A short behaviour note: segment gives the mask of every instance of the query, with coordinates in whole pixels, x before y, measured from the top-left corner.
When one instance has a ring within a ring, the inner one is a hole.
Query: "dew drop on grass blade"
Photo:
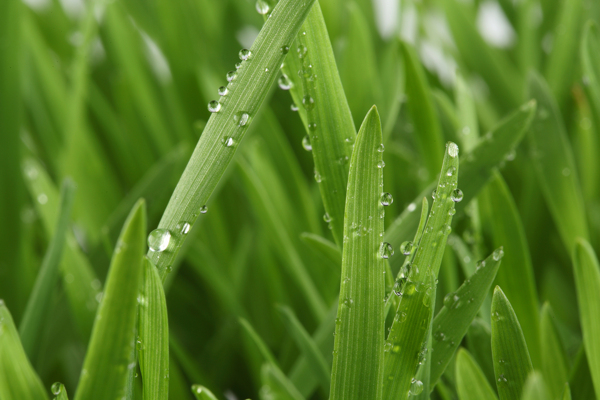
[[[207,388],[201,385],[192,385],[192,389],[191,387],[192,392],[197,400],[218,400],[216,396]]]

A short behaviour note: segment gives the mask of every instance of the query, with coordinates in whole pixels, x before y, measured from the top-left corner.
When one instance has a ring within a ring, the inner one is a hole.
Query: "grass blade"
[[[469,353],[464,349],[460,349],[457,354],[456,363],[456,379],[458,396],[460,400],[497,400],[497,396],[487,380],[480,367]]]
[[[551,398],[555,399],[559,399],[565,390],[565,383],[568,382],[568,366],[566,354],[561,343],[559,333],[553,320],[552,312],[548,303],[545,303],[541,311],[540,334],[541,364],[541,370],[547,383]]]
[[[207,201],[233,157],[235,150],[277,76],[277,72],[285,56],[281,49],[291,43],[314,2],[310,0],[300,3],[294,0],[282,0],[277,5],[252,46],[250,59],[246,60],[237,72],[236,77],[229,85],[229,94],[221,98],[220,110],[211,116],[184,172],[171,198],[158,227],[173,232],[178,232],[177,225],[183,223],[193,225],[202,207]],[[182,237],[178,236],[166,252],[148,252],[149,259],[158,267],[160,275],[164,282],[168,268],[173,262],[183,241]]]
[[[262,390],[267,390],[268,395],[266,397],[263,393],[264,398],[269,398],[269,394],[273,398],[280,400],[304,400],[304,398],[288,379],[282,371],[270,364],[264,364],[261,373],[263,382],[265,385]]]
[[[592,379],[597,397],[600,397],[600,343],[597,338],[600,337],[600,299],[598,295],[600,292],[600,266],[597,258],[590,244],[584,240],[580,239],[576,242],[573,258],[580,316],[583,335],[583,340]]]
[[[319,235],[311,233],[301,233],[301,239],[317,252],[330,261],[337,267],[341,267],[341,258],[342,256],[339,248],[335,244]]]
[[[533,369],[525,340],[514,310],[500,287],[496,286],[492,301],[492,351],[494,363],[494,369],[497,380],[497,387],[500,400],[520,400],[526,379]]]
[[[529,376],[524,386],[522,395],[521,400],[545,400],[553,398],[549,394],[545,384],[544,379],[541,373],[537,371],[533,371]]]
[[[484,301],[488,293],[500,266],[503,253],[502,248],[500,248],[482,262],[476,272],[466,280],[456,292],[447,294],[444,300],[444,305],[433,321],[433,347],[431,373],[431,380],[433,384],[438,381],[448,365]]]
[[[143,271],[143,255],[146,245],[146,212],[145,203],[141,200],[133,208],[124,226],[112,259],[103,297],[99,307],[75,398],[75,400],[90,400],[100,398],[112,399],[124,397],[128,371],[136,365],[132,363],[139,289]]]
[[[162,400],[168,398],[169,378],[169,335],[167,309],[165,295],[162,284],[155,267],[146,259],[144,263],[143,277],[139,302],[139,341],[141,342],[138,354],[143,386],[143,395],[145,400]]]
[[[193,385],[192,388],[192,392],[197,400],[218,400],[216,396],[207,388],[203,386],[199,385]]]
[[[48,397],[40,379],[31,365],[21,344],[18,333],[11,315],[9,311],[2,300],[0,300],[0,398],[5,399],[34,400],[46,400]]]
[[[75,190],[74,183],[68,179],[63,182],[61,189],[61,198],[58,218],[54,235],[46,253],[40,270],[38,273],[34,287],[28,301],[19,329],[22,344],[25,351],[30,359],[35,359],[41,331],[46,312],[59,277],[59,264],[61,259],[72,208]]]
[[[53,400],[68,400],[68,395],[66,389],[62,383],[57,382],[52,385],[51,389],[52,391],[56,396]]]
[[[600,129],[600,39],[600,35],[597,23],[590,21],[586,24],[585,31],[581,45],[580,55],[584,80],[584,88],[591,107],[593,111],[591,114],[594,119],[596,129]]]
[[[377,110],[374,106],[366,116],[359,132],[350,164],[344,228],[344,243],[342,259],[342,281],[339,300],[332,373],[331,400],[374,399],[381,399],[383,378],[384,305],[382,301],[384,297],[384,265],[380,250],[382,246],[379,235],[383,233],[383,226],[381,196],[382,168],[377,167],[382,158],[382,153],[378,151],[382,141],[381,125]]]
[[[572,398],[569,384],[567,382],[564,386],[564,393],[562,399],[563,400],[572,400]]]

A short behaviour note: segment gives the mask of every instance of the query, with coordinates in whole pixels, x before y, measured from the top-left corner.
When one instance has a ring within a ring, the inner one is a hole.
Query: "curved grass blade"
[[[317,252],[337,266],[341,266],[342,256],[339,248],[333,243],[322,236],[311,233],[306,232],[301,234],[300,238]]]
[[[53,400],[68,400],[68,395],[66,389],[62,383],[53,383],[51,390],[56,396]],[[58,384],[58,387],[55,386]]]
[[[46,390],[30,363],[21,344],[18,333],[11,315],[9,311],[2,300],[0,300],[0,398],[5,399],[34,400],[47,400]]]
[[[465,153],[470,153],[477,144],[477,141],[479,137],[479,131],[475,101],[475,100],[471,91],[464,79],[459,75],[457,74],[455,92],[455,97],[457,120],[461,125],[459,128],[459,136],[461,139],[462,148]]]
[[[165,295],[162,284],[155,267],[149,261],[145,258],[144,263],[141,291],[139,299],[139,340],[138,356],[143,385],[143,400],[163,400],[168,398],[169,380],[169,338],[167,309]]]
[[[533,371],[529,376],[527,380],[523,389],[523,393],[520,400],[545,400],[553,398],[549,394],[543,377],[541,373],[537,371]]]
[[[260,396],[263,398],[274,398],[280,400],[304,400],[304,398],[296,388],[291,383],[282,371],[270,364],[264,364],[261,372],[262,380],[265,385],[261,390],[263,391],[267,391],[267,393]]]
[[[559,399],[564,392],[565,388],[565,383],[568,382],[568,364],[565,352],[561,343],[559,333],[553,320],[552,312],[549,304],[545,303],[542,308],[541,314],[540,331],[541,370],[547,383],[551,398],[555,399]]]
[[[597,397],[600,397],[600,343],[598,339],[600,335],[600,265],[592,247],[586,240],[579,239],[576,243],[573,257],[579,309],[583,336],[583,340],[589,368]]]
[[[514,311],[508,300],[500,288],[496,286],[492,301],[492,352],[494,363],[494,369],[497,380],[497,387],[500,400],[520,400],[527,377],[533,370],[525,339]]]
[[[298,35],[290,50],[293,54],[286,58],[283,70],[285,76],[292,84],[290,92],[304,124],[312,149],[316,177],[325,209],[331,220],[332,232],[335,242],[341,249],[343,245],[342,238],[343,234],[344,214],[348,176],[348,162],[352,154],[352,149],[356,136],[356,130],[340,78],[333,51],[320,6],[318,1],[312,8],[301,29],[302,34]]]
[[[494,246],[503,246],[505,257],[503,261],[503,267],[499,270],[496,282],[512,301],[513,308],[520,323],[528,346],[534,366],[540,366],[538,298],[533,267],[524,228],[514,200],[507,185],[500,174],[496,172],[484,191],[480,201],[481,209],[486,211],[486,220],[491,229]]]
[[[89,400],[101,398],[111,399],[124,397],[128,372],[135,364],[131,358],[134,344],[139,291],[143,270],[143,254],[146,247],[146,209],[144,201],[140,200],[134,207],[125,223],[112,259],[102,300],[98,310],[75,398],[75,400]]]
[[[598,25],[592,21],[588,21],[585,27],[585,31],[581,45],[580,54],[584,83],[584,88],[593,113],[591,113],[595,123],[596,129],[600,129],[600,35]]]
[[[488,293],[500,266],[503,253],[502,248],[497,249],[481,263],[475,273],[468,278],[458,289],[455,293],[448,293],[444,299],[444,305],[433,321],[433,347],[431,371],[431,381],[434,385],[444,372],[478,312]]]
[[[589,238],[583,198],[577,175],[577,170],[569,140],[557,105],[547,85],[542,78],[535,74],[531,74],[528,81],[529,95],[538,102],[538,111],[530,129],[530,140],[532,147],[532,157],[538,180],[546,201],[566,248],[572,252],[576,237]]]
[[[374,106],[366,116],[357,137],[350,165],[344,225],[344,242],[342,260],[342,280],[339,299],[331,383],[331,400],[374,399],[381,399],[383,378],[384,303],[384,263],[380,251],[382,245],[380,236],[383,232],[383,220],[380,185],[383,181],[382,168],[377,167],[382,158],[382,153],[378,151],[382,141],[381,124],[377,110]]]
[[[292,0],[280,0],[254,42],[248,57],[242,53],[243,58],[248,58],[237,71],[230,74],[229,94],[221,97],[217,112],[212,115],[172,196],[158,227],[177,233],[177,224],[186,223],[193,225],[203,205],[205,205],[233,157],[236,148],[241,141],[247,128],[251,123],[277,75],[278,70],[285,56],[281,49],[291,43],[315,0],[299,2]],[[182,236],[172,238],[173,244],[164,252],[149,252],[148,257],[157,267],[164,282],[168,268],[174,261],[183,240]]]
[[[496,395],[479,366],[470,354],[464,349],[460,349],[457,354],[456,363],[456,379],[458,396],[460,400],[498,400]]]
[[[495,167],[503,161],[508,153],[518,145],[527,130],[534,115],[535,107],[535,102],[530,102],[499,123],[490,136],[480,140],[472,152],[466,155],[460,165],[461,173],[461,184],[464,195],[463,201],[457,204],[457,212],[463,209],[479,192],[490,178]],[[431,193],[436,188],[433,182],[408,207],[392,224],[386,231],[386,239],[396,247],[403,241],[410,238],[417,227],[419,216],[418,212],[420,200]],[[401,262],[399,258],[389,259],[392,264]]]
[[[216,396],[207,388],[201,385],[193,385],[192,388],[192,392],[197,400],[218,400]]]
[[[283,319],[288,332],[292,337],[306,358],[311,368],[317,376],[325,392],[329,392],[330,382],[330,367],[323,357],[323,355],[310,335],[306,331],[293,312],[289,307],[279,305],[278,309]]]
[[[59,212],[54,235],[46,253],[41,267],[36,278],[35,284],[30,296],[19,327],[19,331],[23,347],[29,358],[34,359],[38,346],[43,323],[46,317],[47,308],[59,277],[59,264],[61,259],[72,208],[75,190],[74,183],[67,178],[63,183],[61,189],[61,196]]]

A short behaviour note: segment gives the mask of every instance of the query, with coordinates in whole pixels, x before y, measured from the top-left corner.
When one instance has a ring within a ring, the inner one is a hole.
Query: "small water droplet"
[[[189,223],[185,222],[181,222],[176,225],[176,228],[179,233],[184,235],[188,233],[191,227],[191,226]]]
[[[452,142],[448,142],[447,145],[447,151],[449,156],[453,158],[455,158],[459,153],[459,146]]]
[[[387,259],[390,257],[394,255],[394,251],[393,247],[390,243],[384,242],[383,242],[380,247],[380,255],[383,259]]]
[[[492,312],[491,316],[493,321],[499,322],[502,318],[499,312],[497,311],[493,312]]]
[[[314,107],[315,102],[313,98],[309,95],[308,94],[304,96],[302,100],[302,103],[305,109],[308,111],[312,110]]]
[[[498,378],[498,382],[501,384],[506,384],[508,381],[504,374],[501,374]]]
[[[149,235],[147,241],[149,247],[151,251],[157,252],[161,252],[167,249],[171,238],[171,233],[167,229],[163,229],[159,228],[152,231]]]
[[[414,377],[411,382],[411,386],[410,389],[409,394],[414,396],[420,394],[423,390],[423,384],[420,380],[416,380]]]
[[[206,205],[204,205],[199,209],[201,210],[199,210],[201,214],[206,214],[208,209]]]
[[[301,44],[300,43],[297,47],[297,50],[298,58],[303,59],[306,55],[308,51],[307,47]]]
[[[233,71],[229,71],[226,76],[227,81],[230,82],[234,81],[237,77],[237,71],[231,70]]]
[[[353,304],[353,299],[351,298],[346,298],[345,300],[344,298],[343,305],[344,305],[349,308],[351,308]]]
[[[242,64],[243,63],[239,62],[235,64],[236,71],[237,70],[239,70],[241,68]]]
[[[492,256],[494,261],[498,261],[501,260],[504,255],[503,247],[500,247],[493,252]]]
[[[266,1],[262,0],[257,0],[256,3],[256,9],[259,14],[264,15],[270,12],[270,7],[268,3]]]
[[[379,152],[383,152],[385,151],[385,147],[383,143],[382,143],[377,147],[377,151]]]
[[[241,111],[234,114],[233,119],[234,123],[241,127],[244,127],[248,125],[250,121],[250,116],[247,112],[243,111]]]
[[[400,247],[400,251],[405,255],[410,255],[412,251],[413,243],[410,241],[406,241],[402,243]]]
[[[309,122],[308,125],[308,129],[313,132],[317,130],[317,126],[316,122]]]
[[[322,180],[322,178],[320,174],[316,169],[314,172],[314,176],[317,183],[320,183]]]
[[[407,211],[410,212],[414,212],[416,209],[416,204],[414,203],[410,203],[407,207]]]
[[[411,297],[416,291],[416,287],[415,284],[411,281],[407,281],[407,282],[404,287],[403,294],[402,292],[403,296]]]
[[[312,147],[309,136],[307,135],[306,134],[302,140],[302,147],[307,151],[312,151]]]
[[[460,189],[456,189],[452,191],[451,197],[452,201],[457,202],[458,202],[462,201],[463,197],[463,193]]]
[[[486,264],[485,260],[481,260],[476,263],[476,269],[478,270],[485,267],[486,265]]]
[[[377,166],[379,168],[384,168],[385,166],[385,162],[383,160],[379,160],[381,161],[378,161]]]
[[[215,100],[211,100],[208,105],[208,109],[211,113],[215,113],[219,112],[221,108],[221,104],[217,101]]]
[[[390,193],[384,192],[386,193],[382,193],[380,200],[382,205],[384,206],[388,206],[392,204],[393,202],[393,197]]]
[[[331,219],[330,215],[326,212],[323,217],[324,221],[328,223],[331,222],[332,219]]]
[[[226,96],[229,92],[228,88],[225,86],[220,86],[218,90],[218,94],[221,96]]]
[[[446,174],[448,176],[453,176],[456,172],[456,167],[452,166],[447,169]]]
[[[292,105],[290,107],[291,111],[296,112],[300,109],[294,104],[290,104]]]
[[[54,395],[58,395],[61,393],[62,389],[62,385],[60,382],[56,382],[52,384],[51,389],[51,390]]]
[[[252,53],[250,50],[246,49],[242,49],[241,51],[240,49],[239,56],[240,60],[245,61],[251,58],[252,54]]]
[[[286,54],[288,53],[290,49],[289,46],[285,45],[280,48],[282,54]]]
[[[221,141],[226,147],[230,147],[233,146],[234,142],[234,141],[232,137],[224,136]]]
[[[288,90],[292,88],[293,84],[286,74],[282,74],[279,78],[278,80],[278,84],[281,89],[284,90]]]
[[[431,196],[434,200],[436,198],[437,190],[433,190]]]

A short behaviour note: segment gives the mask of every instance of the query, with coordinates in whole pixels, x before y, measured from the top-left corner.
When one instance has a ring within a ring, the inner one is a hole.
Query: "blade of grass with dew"
[[[197,400],[218,400],[216,396],[207,388],[203,386],[199,385],[192,385],[192,389],[191,387],[192,392]]]
[[[90,400],[100,398],[119,398],[125,394],[128,371],[136,366],[131,358],[134,348],[139,289],[143,272],[143,256],[146,245],[146,210],[144,201],[140,200],[135,205],[125,223],[114,253],[107,278],[103,296],[97,313],[92,334],[86,355],[76,395],[74,400]]]
[[[600,33],[597,24],[589,20],[585,27],[585,31],[581,45],[580,54],[583,76],[584,89],[591,108],[593,110],[592,114],[597,131],[600,127]]]
[[[472,275],[453,293],[448,293],[444,299],[444,305],[433,320],[433,347],[431,373],[431,380],[434,385],[444,372],[478,312],[488,293],[500,266],[503,255],[502,248],[498,248],[478,266],[476,272]]]
[[[591,375],[597,397],[600,397],[600,343],[597,338],[600,337],[600,299],[598,295],[600,292],[600,265],[592,247],[588,242],[583,239],[577,239],[575,246],[573,259],[580,317],[583,336],[583,341]]]
[[[70,219],[75,191],[75,184],[67,178],[61,186],[60,206],[54,235],[47,250],[40,270],[37,275],[34,287],[29,297],[27,305],[19,327],[19,331],[23,347],[29,358],[34,360],[37,352],[43,324],[49,306],[51,302],[51,297],[58,281],[59,275],[59,265],[62,255]]]
[[[430,322],[421,356],[425,357],[424,360],[420,360],[415,377],[415,384],[410,389],[415,389],[415,393],[420,390],[422,391],[413,395],[415,400],[430,400],[430,393],[433,387],[431,384],[431,366],[432,360],[431,355],[433,350],[432,347],[432,327]],[[432,291],[430,298],[430,306],[434,311],[436,296],[432,289]],[[433,318],[433,310],[429,318]],[[416,383],[416,381],[421,382],[422,386]],[[427,297],[423,300],[426,301]]]
[[[138,309],[139,317],[139,342],[138,356],[143,385],[143,395],[145,400],[162,400],[168,398],[169,378],[169,338],[167,309],[165,295],[162,284],[155,267],[145,258],[144,262],[142,283]]]
[[[552,398],[549,394],[543,377],[541,373],[537,371],[533,371],[529,376],[525,384],[521,398],[521,400],[546,400]]]
[[[55,396],[54,400],[68,400],[68,395],[66,389],[62,383],[57,382],[52,385],[51,390],[56,397]]]
[[[559,333],[553,319],[552,311],[549,304],[545,303],[542,308],[541,315],[540,330],[541,370],[547,383],[551,398],[555,399],[559,399],[564,392],[565,388],[565,383],[568,382],[568,363],[566,355],[560,339]]]
[[[300,238],[308,245],[325,258],[332,262],[337,268],[341,267],[342,255],[339,248],[334,243],[319,235],[311,233],[306,232],[301,234]]]
[[[342,249],[343,224],[348,175],[348,165],[356,135],[356,130],[335,60],[334,54],[318,1],[312,8],[290,50],[293,54],[285,60],[283,82],[291,82],[290,94],[297,107],[307,133],[303,141],[311,146],[315,170],[315,178],[318,183],[326,213],[329,217],[335,243]]]
[[[560,112],[548,86],[540,76],[531,73],[528,84],[529,96],[535,99],[538,104],[538,112],[531,126],[529,135],[533,162],[538,180],[546,202],[566,248],[570,251],[574,248],[576,237],[589,238],[582,192],[579,184],[577,170],[571,147]]]
[[[425,73],[421,65],[415,50],[403,41],[401,47],[404,60],[406,77],[405,80],[408,109],[410,113],[415,130],[415,137],[423,163],[426,167],[430,178],[435,177],[441,167],[441,162],[438,155],[444,145],[440,123],[434,105],[433,99],[430,94],[431,92]]]
[[[493,389],[490,385],[480,367],[467,350],[462,348],[457,352],[456,365],[456,379],[458,396],[460,400],[496,400],[498,399]]]
[[[500,288],[496,286],[492,301],[492,351],[495,375],[497,379],[496,383],[500,400],[519,400],[526,380],[533,369],[526,342],[515,313],[510,303]]]
[[[279,305],[278,310],[288,331],[306,358],[311,368],[317,376],[324,391],[327,393],[330,387],[330,377],[331,373],[329,364],[325,360],[320,350],[310,335],[306,331],[293,312],[289,307]]]
[[[0,398],[5,399],[34,400],[47,400],[48,397],[40,379],[31,365],[21,344],[18,333],[11,315],[9,311],[2,300],[0,300]]]
[[[81,250],[73,234],[67,231],[66,244],[61,262],[61,268],[62,278],[77,327],[82,338],[86,342],[90,336],[98,303],[97,299],[101,288],[101,284],[88,260]],[[48,174],[39,163],[31,159],[26,159],[24,163],[25,181],[31,197],[36,200],[34,203],[37,211],[41,218],[43,227],[48,237],[55,236],[56,220],[58,206],[58,192]]]
[[[228,87],[228,94],[221,97],[220,102],[210,107],[218,111],[211,116],[159,224],[159,228],[176,232],[178,224],[186,223],[193,225],[201,208],[207,201],[234,155],[236,149],[276,77],[277,71],[285,56],[281,49],[291,43],[315,0],[307,0],[301,4],[293,0],[282,0],[276,6],[248,53],[242,51],[242,58],[246,58],[238,71],[229,73],[231,81]],[[180,236],[167,252],[149,252],[148,257],[157,267],[163,281],[183,242]]]
[[[366,116],[359,131],[350,163],[350,167],[344,224],[344,243],[342,257],[342,280],[338,305],[331,384],[331,400],[382,399],[383,369],[384,313],[384,267],[382,250],[387,251],[386,243],[380,243],[383,232],[383,201],[380,186],[383,181],[383,171],[379,164],[383,158],[380,149],[382,137],[379,115],[375,105]]]
[[[498,273],[496,283],[510,299],[524,334],[534,366],[540,366],[539,331],[539,323],[538,298],[533,267],[524,228],[514,200],[508,187],[500,173],[496,172],[480,198],[481,209],[486,211],[486,225],[490,227],[494,246],[504,246],[505,259],[503,261],[504,266]]]
[[[482,138],[472,152],[463,157],[461,165],[461,179],[464,198],[462,202],[457,204],[457,211],[461,210],[474,198],[492,176],[492,172],[505,158],[508,153],[518,145],[527,130],[534,115],[535,107],[535,102],[530,102],[499,123],[489,136]],[[418,223],[419,213],[415,212],[419,209],[418,205],[423,197],[427,196],[436,188],[433,182],[408,207],[390,226],[386,232],[386,240],[396,246],[413,235]],[[400,259],[391,258],[391,264],[399,263]]]

